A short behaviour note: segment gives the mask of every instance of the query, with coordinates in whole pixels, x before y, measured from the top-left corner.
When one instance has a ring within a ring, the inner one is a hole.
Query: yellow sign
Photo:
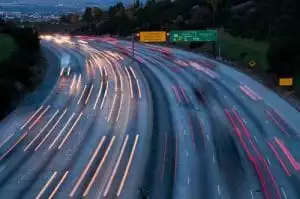
[[[140,42],[165,42],[167,38],[167,33],[164,31],[150,31],[148,32],[140,32],[139,37],[140,35]]]
[[[279,85],[282,86],[292,86],[293,84],[293,78],[280,78],[279,81]]]
[[[257,63],[253,60],[252,59],[249,63],[249,64],[250,67],[254,67],[256,64]]]

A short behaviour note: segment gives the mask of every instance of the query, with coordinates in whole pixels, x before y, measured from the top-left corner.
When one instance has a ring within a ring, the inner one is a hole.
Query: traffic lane
[[[176,171],[174,175],[176,175],[175,182],[174,195],[180,198],[185,197],[192,197],[192,195],[199,195],[198,193],[199,189],[195,190],[191,190],[191,186],[188,185],[187,180],[188,177],[191,176],[191,170],[183,165],[188,161],[185,153],[181,148],[187,147],[188,150],[192,150],[192,141],[191,136],[189,140],[183,140],[183,136],[180,134],[187,134],[183,132],[189,132],[189,127],[187,122],[185,122],[187,117],[183,117],[187,114],[185,108],[181,108],[181,107],[177,109],[178,104],[174,97],[172,90],[173,80],[168,73],[164,72],[160,70],[154,65],[145,61],[149,69],[154,72],[155,75],[159,78],[162,83],[163,81],[163,87],[169,92],[166,92],[170,100],[170,104],[172,112],[172,120],[178,125],[176,131],[178,141],[178,145],[180,143],[178,151],[178,158],[176,161],[175,169]],[[181,121],[180,123],[177,121]]]
[[[275,197],[281,198],[281,194],[278,187],[278,183],[277,185],[274,180],[275,178],[278,182],[279,180],[281,185],[287,185],[287,181],[278,173],[275,173],[270,166],[266,164],[267,161],[262,157],[268,157],[267,149],[259,150],[257,146],[254,142],[253,134],[261,143],[267,145],[264,143],[264,139],[260,133],[254,134],[255,130],[257,132],[261,132],[256,123],[251,127],[251,131],[250,133],[245,123],[246,121],[248,125],[254,120],[250,116],[249,120],[244,114],[245,119],[243,121],[238,112],[239,111],[241,112],[246,111],[245,108],[236,107],[235,109],[231,109],[233,113],[233,121],[238,121],[237,123],[241,125],[241,132],[245,134],[243,137],[235,127],[235,132],[237,137],[246,153],[256,172],[262,185],[262,190],[266,197],[271,197],[270,196]],[[236,99],[231,101],[230,96],[224,101],[228,104],[236,104]],[[230,120],[231,117],[228,116]],[[231,113],[227,113],[228,115]]]
[[[165,91],[162,86],[158,79],[152,74],[150,70],[145,67],[141,67],[141,70],[145,76],[151,90],[153,102],[153,130],[151,138],[151,149],[147,163],[147,167],[145,172],[143,185],[140,188],[140,196],[144,195],[147,196],[147,195],[151,198],[171,198],[173,194],[174,173],[175,149],[175,133],[172,128],[171,112],[166,96]]]
[[[288,122],[288,124],[293,130],[294,131],[298,133],[297,129],[299,129],[299,125],[296,120],[295,118],[298,118],[299,114],[299,112],[293,107],[275,93],[264,86],[258,82],[252,79],[248,76],[224,64],[218,62],[214,60],[209,59],[210,61],[211,61],[217,65],[217,71],[220,76],[226,76],[234,80],[240,84],[243,84],[248,86],[262,97],[266,103],[268,105],[274,108],[276,107],[284,119],[285,118]],[[180,51],[180,54],[184,55],[186,58],[191,57],[201,59],[208,59],[204,56],[200,55],[196,55],[192,53],[184,51]]]

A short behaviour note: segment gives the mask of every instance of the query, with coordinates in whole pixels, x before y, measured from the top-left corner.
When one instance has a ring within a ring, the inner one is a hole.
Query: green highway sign
[[[208,30],[199,30],[181,31],[170,31],[169,36],[169,41],[172,42],[187,42],[206,41],[217,41],[217,30],[213,30],[212,29]]]

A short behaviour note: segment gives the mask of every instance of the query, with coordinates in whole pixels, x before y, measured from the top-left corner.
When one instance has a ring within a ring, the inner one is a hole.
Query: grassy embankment
[[[17,50],[17,45],[12,37],[8,35],[4,34],[0,34],[0,62],[8,58],[13,51]]]

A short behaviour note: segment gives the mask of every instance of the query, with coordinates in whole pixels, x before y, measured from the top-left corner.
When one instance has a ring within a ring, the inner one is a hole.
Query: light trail
[[[95,110],[99,100],[103,86],[103,82],[101,81],[100,85],[100,89],[99,89],[95,103],[93,107],[94,111]]]
[[[108,89],[108,82],[106,82],[106,87],[104,95],[103,100],[101,104],[100,109],[102,109],[107,95]]]
[[[84,88],[79,99],[77,103],[79,105],[82,98],[87,87],[87,83],[84,87]]]
[[[115,94],[114,97],[113,101],[109,115],[107,119],[107,122],[109,122],[112,116],[113,111],[114,111],[116,99],[117,98],[117,94]]]
[[[64,131],[70,123],[74,117],[75,115],[75,113],[73,113],[70,118],[69,118],[67,122],[56,137],[49,147],[48,150],[52,150],[51,149],[60,137]]]
[[[54,197],[61,185],[63,183],[69,172],[70,171],[66,171],[65,173],[57,185],[52,192],[48,199],[53,199]]]
[[[87,104],[91,95],[94,85],[92,85],[89,92],[85,102],[85,104]]]
[[[50,108],[52,106],[48,105],[46,109],[43,110],[43,111],[35,120],[28,128],[30,131],[33,127],[43,116]]]
[[[65,109],[61,116],[59,118],[56,122],[52,127],[48,133],[43,139],[40,143],[35,149],[36,152],[45,141],[53,131],[58,124],[66,113],[67,111],[67,109]]]
[[[91,158],[86,166],[84,170],[81,174],[75,185],[72,190],[70,194],[69,193],[69,197],[73,197],[78,188],[82,182],[87,173],[91,166],[93,162],[96,158],[106,138],[104,135],[99,143]]]
[[[55,171],[47,182],[36,197],[36,199],[40,199],[46,190],[54,179],[56,177],[57,173],[56,171]]]
[[[117,116],[116,121],[118,121],[122,107],[123,101],[123,94],[122,92],[121,97],[120,104]]]
[[[130,91],[131,98],[132,100],[134,96],[133,95],[133,91],[132,80],[129,72],[127,68],[125,66],[125,70],[127,74],[129,79]]]
[[[120,163],[122,157],[126,146],[128,141],[129,135],[126,135],[125,140],[122,146],[121,151],[118,158],[115,166],[112,173],[107,185],[104,191],[104,192],[103,196],[106,197],[107,197],[107,195],[112,183],[115,176]]]
[[[0,157],[0,161],[2,161],[15,147],[27,136],[27,132],[23,134],[13,145],[14,146],[12,146]]]
[[[139,139],[139,135],[136,135],[134,143],[132,150],[130,154],[129,160],[124,173],[121,183],[117,192],[117,196],[119,197],[122,191],[126,181],[130,167],[131,167],[132,162],[135,152],[137,144]]]
[[[30,123],[33,118],[39,113],[42,108],[44,108],[44,106],[41,106],[30,118],[26,121],[20,129],[21,130],[23,130],[25,127],[25,126],[29,125],[27,124]]]
[[[109,152],[111,149],[116,137],[114,136],[113,136],[104,155],[99,164],[97,168],[88,185],[84,193],[83,192],[83,197],[86,197],[89,193],[90,190],[96,179],[96,178],[98,175],[107,157]]]
[[[138,88],[139,98],[141,98],[142,97],[140,88],[139,81],[136,76],[134,71],[132,67],[130,67],[131,72],[132,72],[137,83]]]
[[[0,144],[0,148],[7,142],[11,139],[13,135],[16,135],[14,133],[10,135]]]
[[[46,124],[41,130],[38,134],[39,135],[36,135],[34,139],[30,142],[24,150],[24,152],[28,150],[29,146],[30,148],[31,146],[38,138],[44,131],[49,125],[53,120],[59,112],[59,111],[58,109]]]
[[[61,143],[58,147],[58,150],[60,150],[63,145],[71,134],[75,126],[77,125],[83,114],[82,111],[75,121],[65,137],[64,138]]]

